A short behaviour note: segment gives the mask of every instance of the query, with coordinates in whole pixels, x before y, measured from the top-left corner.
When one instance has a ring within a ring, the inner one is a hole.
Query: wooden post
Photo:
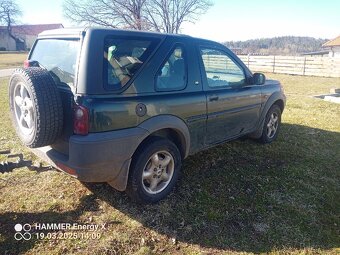
[[[303,71],[303,77],[305,74],[306,60],[306,55],[304,58]]]
[[[275,73],[275,54],[273,57],[273,73]]]
[[[247,61],[248,67],[249,69],[249,54],[250,56],[249,52],[247,56]]]

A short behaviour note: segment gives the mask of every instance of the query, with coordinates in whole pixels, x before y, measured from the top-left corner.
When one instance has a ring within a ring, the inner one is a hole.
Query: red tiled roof
[[[339,36],[334,39],[327,42],[322,45],[324,47],[339,46],[340,46],[340,36]]]
[[[37,24],[35,25],[20,25],[12,26],[12,33],[15,34],[35,35],[37,35],[42,32],[46,30],[56,29],[60,28],[64,28],[62,24]],[[3,30],[8,28],[5,26],[0,26],[0,30]]]

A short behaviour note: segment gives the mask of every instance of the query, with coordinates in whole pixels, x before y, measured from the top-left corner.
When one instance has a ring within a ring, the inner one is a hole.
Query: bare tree
[[[146,0],[88,0],[84,1],[78,0],[65,0],[63,6],[65,17],[76,23],[81,24],[107,26],[107,27],[131,29],[142,30],[146,28],[144,23],[143,10]]]
[[[181,25],[185,22],[189,22],[193,23],[198,20],[199,16],[204,15],[213,4],[208,0],[149,0],[147,6],[147,14],[148,21],[156,31],[170,33],[179,33]]]
[[[4,24],[7,28],[8,33],[11,38],[14,39],[16,43],[20,42],[20,39],[15,36],[12,32],[12,25],[16,23],[17,21],[16,19],[20,16],[21,16],[22,13],[19,7],[14,0],[0,0],[0,24]]]
[[[181,25],[185,22],[194,22],[212,6],[211,0],[88,0],[84,1],[78,0],[65,0],[63,7],[65,16],[72,21],[81,24],[106,26],[116,28],[120,28],[142,30],[150,30],[169,33],[179,33]]]

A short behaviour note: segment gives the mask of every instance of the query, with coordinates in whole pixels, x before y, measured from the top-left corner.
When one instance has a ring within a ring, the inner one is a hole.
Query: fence
[[[278,73],[291,74],[312,76],[335,77],[340,77],[340,58],[324,57],[320,57],[304,56],[300,57],[290,56],[251,56],[240,55],[239,58],[253,71]]]

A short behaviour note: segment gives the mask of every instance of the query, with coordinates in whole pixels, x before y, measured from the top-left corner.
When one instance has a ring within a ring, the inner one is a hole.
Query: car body
[[[178,35],[99,28],[86,28],[84,29],[62,29],[47,31],[40,34],[28,57],[28,67],[39,65],[51,72],[60,94],[63,112],[62,132],[52,144],[33,149],[36,154],[48,161],[54,166],[85,182],[106,182],[122,192],[127,188],[131,165],[137,152],[143,150],[151,137],[160,137],[168,140],[176,146],[182,159],[199,151],[248,134],[258,139],[270,123],[265,121],[269,111],[275,104],[282,112],[285,105],[285,97],[280,82],[272,80],[266,80],[262,74],[253,74],[239,58],[225,46],[215,42],[183,35]],[[62,63],[56,68],[49,59],[59,58]],[[62,51],[73,51],[70,58]],[[56,42],[62,44],[54,49]],[[78,114],[80,119],[78,124],[77,119]]]

